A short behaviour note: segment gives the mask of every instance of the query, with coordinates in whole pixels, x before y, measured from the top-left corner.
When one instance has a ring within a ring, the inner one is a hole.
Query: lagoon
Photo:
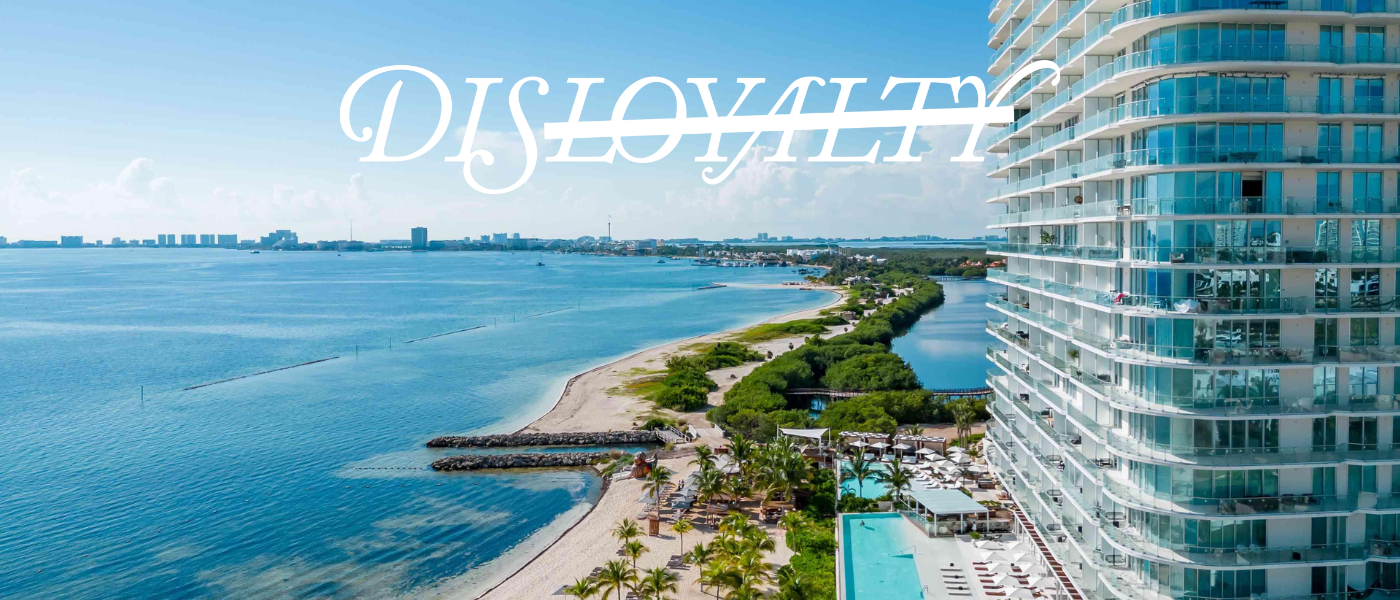
[[[925,314],[902,336],[893,341],[891,350],[909,362],[925,389],[950,389],[985,387],[986,370],[989,366],[985,354],[990,338],[985,329],[986,321],[996,318],[996,312],[986,306],[986,296],[1001,286],[983,280],[971,281],[942,282],[945,298],[943,305]]]

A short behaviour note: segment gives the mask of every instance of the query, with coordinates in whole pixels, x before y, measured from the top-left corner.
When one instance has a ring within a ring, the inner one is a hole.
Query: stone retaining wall
[[[661,443],[660,439],[655,431],[632,431],[546,433],[520,433],[480,436],[446,436],[435,438],[426,443],[428,447],[441,448],[496,447],[553,446],[590,446]]]
[[[439,471],[468,471],[484,469],[506,469],[586,466],[609,459],[611,454],[603,452],[590,452],[588,453],[530,453],[508,454],[471,454],[446,457],[433,462],[432,468]]]

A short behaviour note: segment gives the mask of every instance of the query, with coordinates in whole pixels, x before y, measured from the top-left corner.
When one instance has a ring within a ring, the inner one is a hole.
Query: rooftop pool
[[[923,595],[913,549],[918,541],[912,537],[903,517],[897,513],[842,514],[842,538],[844,582],[844,599],[849,600],[921,600]]]

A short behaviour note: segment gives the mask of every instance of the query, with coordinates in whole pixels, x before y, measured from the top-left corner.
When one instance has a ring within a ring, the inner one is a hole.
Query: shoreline
[[[629,409],[639,407],[652,408],[641,397],[629,396],[623,402],[607,402],[618,397],[608,392],[618,386],[598,384],[625,384],[626,376],[610,378],[605,376],[612,374],[622,374],[621,367],[633,363],[635,369],[681,351],[684,346],[721,340],[758,325],[816,317],[817,312],[843,303],[847,296],[846,290],[838,287],[822,286],[809,290],[834,294],[834,298],[826,304],[781,314],[735,328],[688,337],[655,345],[604,363],[572,376],[565,382],[560,393],[548,410],[532,421],[511,433],[531,432],[604,431],[631,428],[632,420],[627,412],[619,413],[617,409]],[[778,284],[755,285],[750,284],[727,284],[733,287],[757,287],[773,289],[797,289],[793,286]],[[807,336],[795,336],[767,341],[761,344],[776,346]],[[578,422],[582,413],[587,413],[591,418]],[[683,417],[697,413],[679,413]],[[726,369],[719,372],[728,373],[733,369]],[[594,379],[608,380],[600,383]]]
[[[844,303],[848,294],[843,288],[822,286],[812,289],[833,294],[834,298],[826,304],[781,314],[736,328],[684,338],[655,345],[607,362],[571,376],[550,408],[534,420],[513,432],[540,431],[556,432],[561,424],[580,412],[606,401],[610,387],[601,389],[579,384],[586,379],[599,378],[622,372],[618,367],[633,362],[657,359],[665,355],[680,351],[682,347],[714,338],[728,337],[758,325],[815,317],[817,312]],[[488,588],[476,594],[453,596],[462,600],[480,600],[489,596],[516,580],[533,575],[532,569],[553,552],[558,552],[563,543],[575,541],[570,537],[590,525],[597,526],[591,519],[600,518],[599,509],[606,501],[615,500],[616,494],[608,494],[614,487],[613,482],[605,479],[597,499],[582,516],[515,570]],[[597,430],[631,429],[631,421],[624,412],[620,420],[614,412],[613,418],[604,420],[612,427]],[[627,404],[651,407],[644,398],[637,396],[627,396]],[[779,289],[794,289],[794,286],[775,284],[759,286]],[[766,342],[770,345],[780,345],[794,338],[783,338]],[[728,386],[721,382],[722,390],[714,393],[721,395]],[[685,416],[698,413],[680,413]]]

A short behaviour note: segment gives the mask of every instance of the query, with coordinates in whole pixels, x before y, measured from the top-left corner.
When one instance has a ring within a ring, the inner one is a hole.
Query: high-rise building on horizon
[[[84,245],[83,236],[60,236],[60,246],[66,248],[79,248]]]
[[[989,135],[988,175],[1004,180],[986,200],[1006,207],[990,228],[1006,230],[1007,242],[988,244],[988,254],[1006,257],[1005,269],[989,269],[989,279],[1006,287],[989,297],[993,401],[987,456],[1017,506],[1015,520],[1034,530],[1072,582],[1071,597],[1105,599],[1249,599],[1390,597],[1400,593],[1400,378],[1397,175],[1400,158],[1400,5],[1393,0],[1186,0],[1175,2],[993,0],[989,99],[1010,88],[1002,104],[1013,106],[1014,123]],[[1018,80],[1011,75],[1037,59],[1056,62],[1060,79],[1043,69]]]
[[[416,250],[426,250],[428,247],[428,236],[426,227],[415,227],[411,229],[411,249]]]

